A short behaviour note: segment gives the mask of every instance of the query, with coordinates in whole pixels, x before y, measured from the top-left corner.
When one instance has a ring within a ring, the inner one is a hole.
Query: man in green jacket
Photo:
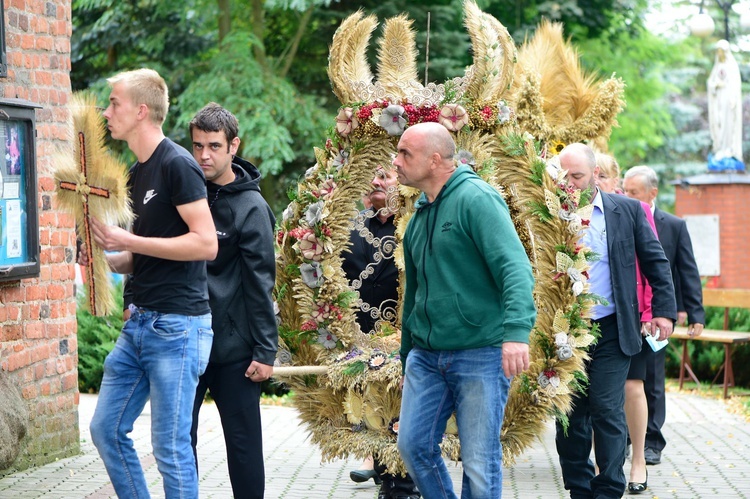
[[[456,497],[439,446],[449,417],[456,412],[464,473],[462,496],[476,498],[498,498],[502,491],[502,451],[499,438],[511,378],[529,367],[529,335],[536,317],[532,292],[534,283],[531,266],[516,232],[507,207],[498,192],[465,166],[456,167],[454,162],[455,144],[447,129],[436,123],[424,123],[407,128],[399,142],[395,161],[400,183],[423,190],[404,238],[406,289],[403,308],[401,357],[404,367],[404,382],[398,441],[398,447],[406,465],[424,497]]]

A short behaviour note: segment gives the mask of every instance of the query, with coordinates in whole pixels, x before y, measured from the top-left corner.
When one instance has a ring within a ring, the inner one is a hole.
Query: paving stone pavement
[[[750,422],[728,412],[723,401],[703,398],[690,394],[670,392],[667,401],[668,419],[664,432],[669,443],[658,466],[649,466],[649,490],[641,498],[750,498]],[[326,498],[345,499],[369,499],[377,497],[377,488],[372,481],[357,485],[349,479],[348,472],[360,465],[356,459],[322,463],[319,450],[310,444],[293,408],[262,405],[267,498],[310,499]],[[96,403],[96,395],[81,394],[80,401],[81,454],[40,467],[0,478],[0,499],[99,499],[115,497],[102,463],[91,442],[87,427]],[[566,498],[554,444],[554,427],[550,424],[537,443],[517,460],[516,465],[504,471],[504,498]],[[199,443],[200,498],[226,499],[232,496],[227,472],[223,436],[216,407],[208,402],[201,412]],[[153,498],[164,498],[159,474],[150,447],[150,411],[148,407],[137,421],[132,435],[140,455]],[[460,464],[449,464],[450,473],[459,491],[462,471]]]

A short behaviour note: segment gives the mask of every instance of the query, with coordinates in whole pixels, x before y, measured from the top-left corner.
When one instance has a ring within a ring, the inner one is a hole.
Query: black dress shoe
[[[369,470],[361,469],[350,471],[350,479],[355,482],[362,483],[367,481],[372,478],[376,484],[380,484],[381,480],[376,471],[371,469]]]
[[[661,451],[651,448],[647,447],[644,452],[645,460],[647,465],[656,465],[660,464],[661,460]]]
[[[646,481],[641,483],[637,482],[629,482],[627,487],[629,494],[635,495],[640,494],[649,489],[647,484],[648,478],[648,471],[646,471]]]

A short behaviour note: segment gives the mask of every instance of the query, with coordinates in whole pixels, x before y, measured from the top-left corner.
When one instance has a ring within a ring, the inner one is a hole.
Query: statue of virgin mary
[[[711,72],[707,83],[708,97],[708,108],[710,132],[713,144],[708,166],[709,171],[744,170],[742,143],[742,112],[741,79],[738,65],[730,49],[729,43],[725,40],[719,40],[716,45],[715,64]]]

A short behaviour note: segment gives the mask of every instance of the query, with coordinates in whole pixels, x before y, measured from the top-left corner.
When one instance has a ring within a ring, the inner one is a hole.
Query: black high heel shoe
[[[633,495],[640,494],[648,490],[648,471],[646,471],[646,479],[643,483],[635,482],[629,482],[627,488],[629,494]]]
[[[357,470],[350,471],[350,479],[355,482],[362,483],[367,481],[372,478],[375,483],[379,485],[382,482],[376,471],[373,469],[365,470],[367,469],[359,469]]]

